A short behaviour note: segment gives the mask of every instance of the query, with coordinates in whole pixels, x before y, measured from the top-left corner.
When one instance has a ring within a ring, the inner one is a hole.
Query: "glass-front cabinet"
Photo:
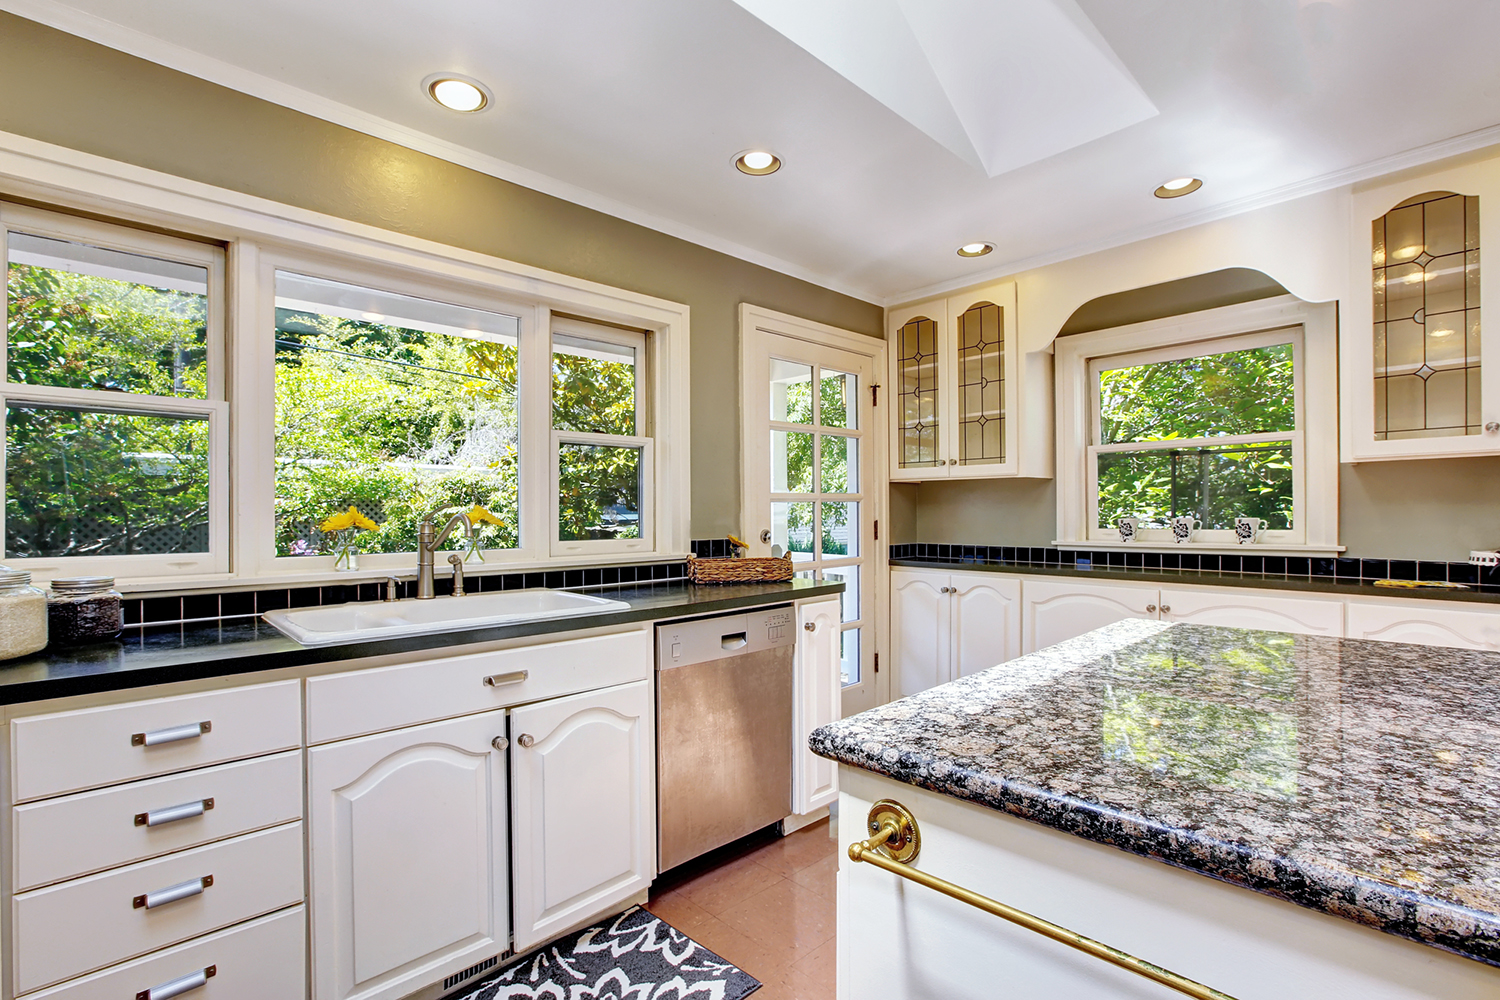
[[[892,423],[891,479],[900,480],[1051,475],[1051,448],[1032,442],[1050,431],[1051,373],[1046,354],[1024,363],[1016,342],[1016,284],[1009,281],[892,310],[889,317],[889,400]]]
[[[1357,193],[1354,198],[1350,292],[1341,327],[1343,461],[1350,461],[1500,454],[1500,358],[1487,355],[1481,320],[1481,301],[1493,297],[1493,279],[1482,266],[1481,253],[1500,205],[1495,181],[1471,167],[1460,167]]]

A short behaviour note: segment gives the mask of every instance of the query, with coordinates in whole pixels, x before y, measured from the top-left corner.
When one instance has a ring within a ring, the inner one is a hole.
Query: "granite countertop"
[[[1089,569],[1079,569],[1072,566],[902,558],[890,560],[889,566],[956,572],[981,572],[1044,577],[1067,577],[1085,580],[1126,583],[1162,583],[1189,586],[1223,586],[1379,598],[1400,598],[1500,604],[1500,593],[1493,590],[1438,588],[1399,588],[1377,587],[1369,583],[1330,577],[1286,576],[1206,570],[1149,569],[1101,566]]]
[[[440,656],[456,647],[514,638],[700,615],[839,594],[845,587],[840,583],[797,580],[781,583],[755,583],[712,586],[680,582],[593,590],[589,593],[629,603],[628,611],[499,627],[459,630],[440,634],[315,647],[301,645],[256,617],[201,623],[127,628],[118,641],[64,650],[47,649],[36,655],[0,664],[0,704],[12,704],[110,690],[418,651],[431,651]]]
[[[816,730],[810,744],[819,755],[1472,958],[1500,965],[1500,654],[1139,620],[1128,620]]]

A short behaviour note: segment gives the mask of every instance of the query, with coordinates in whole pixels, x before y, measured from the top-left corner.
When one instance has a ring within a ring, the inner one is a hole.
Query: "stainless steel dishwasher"
[[[664,871],[785,818],[791,811],[795,611],[790,605],[738,614],[664,624],[657,627],[658,783],[658,835],[659,869]]]

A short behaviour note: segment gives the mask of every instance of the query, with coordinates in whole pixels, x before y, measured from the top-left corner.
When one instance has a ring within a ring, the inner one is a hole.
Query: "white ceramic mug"
[[[1249,544],[1255,542],[1262,531],[1266,530],[1267,523],[1264,519],[1251,517],[1235,517],[1235,533],[1239,544]]]
[[[1120,518],[1116,520],[1121,542],[1131,542],[1136,540],[1141,519],[1133,516]]]
[[[1178,516],[1170,519],[1170,525],[1175,541],[1181,543],[1189,541],[1195,531],[1202,527],[1201,520],[1192,516]]]

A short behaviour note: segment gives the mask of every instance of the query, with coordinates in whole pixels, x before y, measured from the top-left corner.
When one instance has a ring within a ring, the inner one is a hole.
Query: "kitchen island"
[[[889,797],[909,807],[921,827],[921,850],[914,867],[1153,962],[1242,1000],[1297,997],[1500,998],[1500,721],[1494,713],[1500,654],[1133,620],[1120,623],[817,730],[812,748],[841,764],[840,841],[863,841],[871,803]],[[841,997],[1168,997],[1180,994],[867,864],[843,858],[840,871],[839,954]]]

